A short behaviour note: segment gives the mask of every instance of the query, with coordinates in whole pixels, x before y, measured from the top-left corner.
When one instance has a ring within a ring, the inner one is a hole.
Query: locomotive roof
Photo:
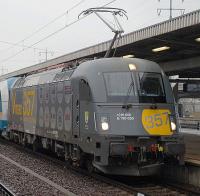
[[[39,73],[30,75],[24,78],[21,78],[15,83],[14,88],[18,88],[23,86],[23,87],[36,85],[41,84],[50,83],[61,80],[62,79],[68,79],[69,77],[69,71],[67,72],[62,72],[62,68],[58,68],[60,69],[55,69]],[[72,72],[71,70],[70,74],[71,76],[71,72]]]
[[[134,58],[125,59],[123,58],[116,57],[114,58],[106,58],[87,61],[81,64],[75,69],[70,69],[66,71],[62,71],[62,69],[57,69],[44,72],[27,76],[26,78],[21,78],[15,83],[14,88],[30,86],[41,84],[50,83],[63,80],[69,80],[70,78],[83,77],[90,80],[95,80],[96,74],[100,72],[130,71],[128,65],[133,63],[136,67],[136,71],[157,72],[161,72],[159,65],[151,61],[142,59]]]
[[[161,68],[160,67],[157,63],[147,60],[135,58],[119,58],[114,57],[116,58],[107,58],[94,60],[85,62],[80,65],[76,70],[72,76],[73,77],[81,76],[92,77],[94,76],[94,73],[102,72],[129,71],[130,71],[129,66],[129,64],[134,64],[136,67],[136,71],[155,72],[162,72]]]

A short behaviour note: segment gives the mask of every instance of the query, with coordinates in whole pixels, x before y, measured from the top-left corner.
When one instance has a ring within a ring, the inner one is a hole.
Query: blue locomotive
[[[16,80],[16,78],[10,78],[10,79],[3,81],[0,82],[0,132],[1,134],[3,130],[6,130],[8,123],[8,107],[9,95],[9,91],[12,86]]]

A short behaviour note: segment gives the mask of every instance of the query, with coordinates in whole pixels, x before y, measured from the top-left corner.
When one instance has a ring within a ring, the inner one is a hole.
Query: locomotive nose
[[[175,116],[172,114],[170,106],[166,107],[160,106],[158,104],[156,109],[152,109],[151,106],[152,105],[146,106],[135,105],[128,109],[127,109],[120,106],[116,107],[105,107],[100,109],[97,116],[98,120],[98,128],[101,134],[102,133],[119,135],[136,136],[141,136],[139,135],[148,136],[154,136],[171,135],[177,130]]]

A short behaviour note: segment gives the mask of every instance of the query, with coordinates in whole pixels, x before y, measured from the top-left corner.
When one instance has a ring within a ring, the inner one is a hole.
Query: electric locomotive
[[[34,149],[43,148],[48,149],[54,152],[59,156],[63,156],[67,162],[82,166],[86,166],[91,171],[95,169],[107,174],[120,175],[143,176],[157,174],[165,160],[173,159],[182,162],[185,148],[179,135],[178,125],[173,95],[169,81],[157,63],[146,60],[134,58],[127,59],[119,58],[105,58],[85,62],[81,64],[76,68],[69,68],[54,70],[42,73],[30,75],[25,78],[19,78],[10,92],[9,117],[9,124],[8,133],[10,138],[24,145],[32,144]]]

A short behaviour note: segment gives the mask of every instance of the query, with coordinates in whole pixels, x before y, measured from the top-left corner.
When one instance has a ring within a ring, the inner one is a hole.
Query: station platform
[[[187,163],[195,164],[200,166],[200,130],[190,129],[181,129],[181,134],[183,135],[185,144],[186,145],[186,149],[185,160]]]
[[[166,165],[164,169],[163,170],[163,174],[164,178],[173,181],[180,183],[188,184],[193,186],[196,187],[200,188],[200,130],[195,130],[185,129],[180,131],[183,136],[186,145],[185,164],[181,166],[179,165]]]

